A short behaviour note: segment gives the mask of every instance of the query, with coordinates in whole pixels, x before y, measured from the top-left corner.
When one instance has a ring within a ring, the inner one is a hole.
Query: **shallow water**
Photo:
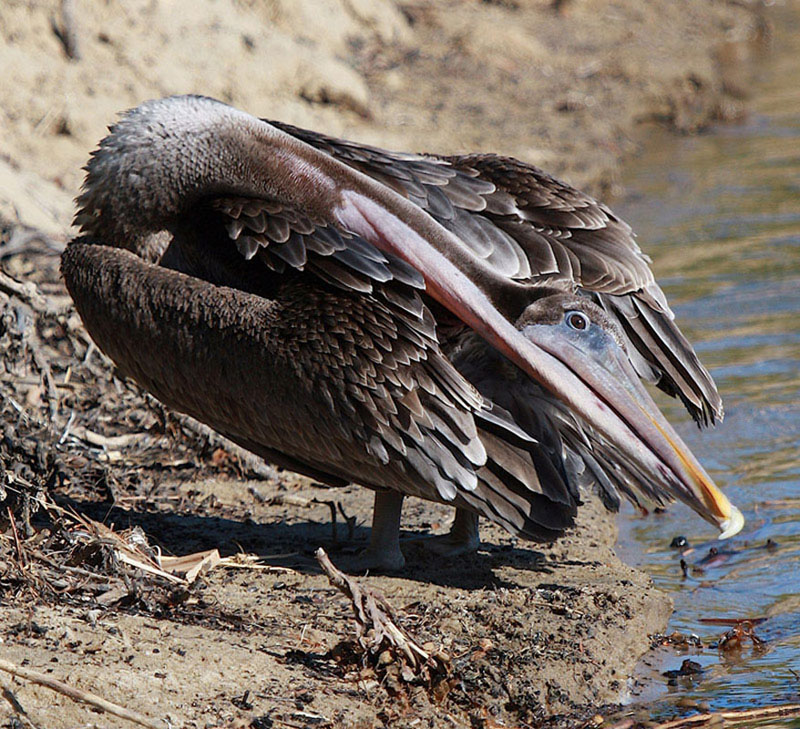
[[[644,686],[637,697],[667,712],[680,697],[707,702],[712,709],[745,708],[783,702],[800,702],[800,80],[800,25],[797,11],[778,25],[774,50],[760,68],[749,117],[743,124],[718,128],[698,137],[676,138],[665,135],[649,144],[646,155],[626,169],[625,184],[635,195],[613,206],[633,225],[682,326],[717,381],[727,409],[724,423],[709,431],[699,431],[675,402],[663,397],[659,403],[715,479],[748,520],[742,534],[727,542],[716,542],[714,531],[686,508],[671,508],[666,515],[641,519],[629,512],[620,517],[620,551],[627,562],[643,567],[674,600],[675,610],[669,630],[698,635],[706,645],[715,641],[729,628],[701,622],[703,618],[769,618],[755,630],[767,643],[758,650],[746,642],[741,650],[728,653],[707,647],[685,655],[670,651],[651,658],[652,666],[643,665]],[[703,674],[670,686],[661,671],[678,668],[686,656],[704,666]],[[682,576],[680,550],[669,547],[674,536],[686,536],[695,550],[684,556],[690,567],[689,577]],[[800,727],[800,720],[786,720],[781,726]],[[716,547],[722,553],[709,559],[709,548]]]

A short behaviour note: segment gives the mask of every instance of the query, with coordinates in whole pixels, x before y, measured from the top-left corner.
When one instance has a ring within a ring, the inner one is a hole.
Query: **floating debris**
[[[701,675],[705,670],[700,663],[697,662],[690,659],[685,659],[682,663],[680,668],[666,671],[661,674],[670,679],[674,679],[682,677],[691,677]]]
[[[692,648],[702,648],[704,645],[700,637],[695,634],[686,635],[686,634],[675,631],[669,634],[658,634],[653,636],[651,645],[653,648],[661,646],[669,646],[685,650]]]
[[[726,652],[740,650],[745,642],[750,642],[755,648],[762,648],[766,645],[766,641],[755,634],[754,630],[756,626],[766,621],[768,617],[758,618],[701,618],[701,622],[706,624],[732,626],[731,630],[727,631],[718,641],[717,646],[721,651]]]

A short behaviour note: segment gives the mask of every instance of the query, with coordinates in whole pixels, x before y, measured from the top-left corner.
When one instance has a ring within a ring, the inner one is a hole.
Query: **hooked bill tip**
[[[730,516],[718,525],[721,531],[718,537],[719,540],[727,539],[735,535],[740,532],[744,525],[745,521],[744,517],[740,510],[734,506],[730,504]]]

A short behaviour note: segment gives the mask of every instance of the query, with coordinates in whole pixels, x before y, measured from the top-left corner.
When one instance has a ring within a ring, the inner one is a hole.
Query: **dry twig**
[[[711,713],[700,713],[655,725],[652,729],[693,729],[717,721],[721,718],[728,724],[736,724],[759,721],[770,719],[800,717],[800,704],[784,704],[743,710],[722,711]]]
[[[54,305],[46,296],[41,293],[36,285],[32,281],[22,282],[18,281],[11,276],[0,270],[0,291],[16,297],[31,307],[35,312],[47,315],[56,315],[62,313],[66,310]]]
[[[105,436],[90,430],[83,426],[77,426],[71,429],[71,434],[76,437],[92,445],[107,449],[115,449],[124,448],[131,445],[137,444],[148,437],[148,433],[144,432],[125,433],[117,436]]]
[[[382,594],[358,583],[335,567],[324,550],[320,547],[316,553],[316,558],[332,585],[338,589],[350,599],[358,626],[358,643],[373,657],[381,656],[386,650],[401,663],[401,677],[408,682],[418,678],[430,680],[434,676],[445,676],[449,673],[450,659],[443,651],[428,651],[418,644],[407,632],[397,625],[394,610]]]
[[[651,725],[652,729],[701,729],[708,725],[721,723],[722,726],[762,721],[771,719],[800,717],[800,704],[782,704],[751,709],[714,712],[698,713],[657,724]],[[609,729],[632,729],[639,725],[635,719],[628,717],[610,725]]]
[[[46,687],[76,701],[83,702],[112,715],[152,729],[163,729],[162,725],[137,712],[128,709],[92,693],[75,688],[42,673],[18,666],[11,662],[0,658],[0,669],[10,674]]]
[[[297,506],[303,508],[310,508],[317,505],[323,505],[327,506],[331,514],[332,541],[338,544],[338,528],[337,511],[343,518],[348,531],[348,538],[352,541],[356,522],[355,517],[346,514],[341,503],[333,500],[329,500],[314,498],[310,499],[302,496],[291,494],[279,494],[269,499],[267,503],[271,506],[276,505],[280,505]]]
[[[7,507],[7,512],[17,553],[17,559],[22,568],[27,567],[27,561],[26,556],[20,541],[18,531],[16,527],[16,521],[13,513],[10,507]]]

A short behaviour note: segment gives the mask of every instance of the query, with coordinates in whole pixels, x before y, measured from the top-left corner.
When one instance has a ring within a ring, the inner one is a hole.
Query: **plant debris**
[[[222,558],[215,548],[177,557],[169,556],[150,543],[141,526],[120,529],[103,522],[120,508],[175,511],[171,493],[155,495],[152,464],[162,473],[179,472],[191,467],[194,472],[274,480],[276,472],[189,418],[168,414],[162,405],[130,384],[115,379],[113,364],[96,350],[84,331],[59,278],[56,245],[40,250],[0,250],[0,306],[0,501],[0,588],[5,594],[34,596],[42,602],[85,605],[87,600],[102,609],[119,608],[177,616],[176,606],[183,606],[180,615],[226,623],[231,620],[193,594],[195,582],[204,572],[219,566],[276,570],[245,554]],[[102,522],[82,513],[85,506],[94,507],[106,504]]]
[[[119,531],[71,510],[60,507],[42,495],[37,504],[39,510],[50,517],[51,527],[37,531],[30,538],[22,539],[13,511],[7,506],[8,530],[0,535],[3,552],[15,556],[0,563],[0,586],[15,592],[25,591],[46,602],[84,603],[88,597],[100,608],[136,606],[146,612],[170,613],[179,605],[184,608],[203,602],[191,589],[198,577],[217,567],[227,567],[292,572],[287,568],[264,565],[253,555],[240,554],[223,559],[216,548],[181,556],[166,556],[149,544],[146,536],[139,526]]]
[[[372,670],[381,682],[389,682],[397,693],[401,693],[401,684],[421,684],[427,687],[438,701],[445,697],[449,688],[446,684],[452,670],[451,658],[442,649],[430,644],[421,645],[400,625],[397,613],[381,593],[362,584],[337,569],[321,547],[316,553],[316,558],[332,585],[350,599],[356,621],[357,647],[353,653],[361,655],[362,667]],[[345,649],[340,645],[337,654],[342,655]]]
[[[140,713],[126,708],[108,700],[98,695],[75,687],[44,674],[24,667],[19,666],[0,658],[0,670],[20,678],[39,684],[79,702],[85,703],[100,711],[151,729],[162,729],[162,723],[151,720]],[[16,702],[15,709],[21,713],[25,713],[21,706]]]
[[[718,649],[724,652],[729,652],[741,649],[744,643],[749,641],[756,648],[760,649],[766,646],[766,641],[755,634],[754,630],[756,626],[766,621],[766,617],[758,618],[701,618],[700,622],[713,625],[728,625],[733,627],[719,639],[717,645]]]

